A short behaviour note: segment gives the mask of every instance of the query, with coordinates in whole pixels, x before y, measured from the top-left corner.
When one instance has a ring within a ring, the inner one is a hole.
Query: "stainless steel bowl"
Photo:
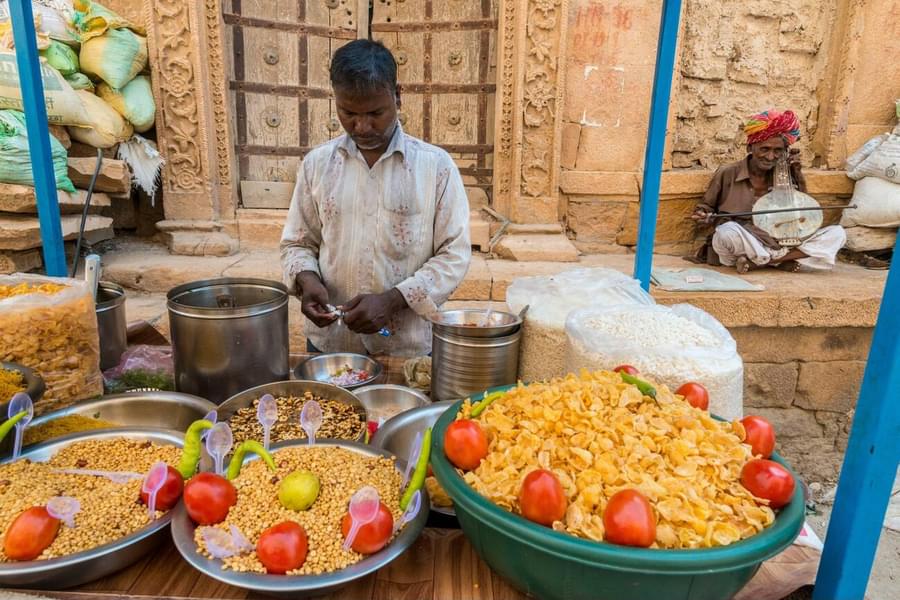
[[[23,391],[30,396],[33,402],[37,402],[42,396],[46,389],[44,381],[37,372],[21,364],[8,362],[0,362],[0,368],[13,371],[17,371],[22,374],[24,383],[27,388]],[[3,398],[0,410],[5,415],[5,408],[11,398]]]
[[[80,585],[103,577],[131,565],[150,551],[165,538],[165,531],[172,518],[172,510],[160,519],[132,534],[110,543],[85,551],[54,559],[33,561],[0,563],[0,588],[10,588],[63,589]],[[76,442],[120,438],[151,441],[160,444],[183,445],[183,435],[170,430],[148,428],[118,429],[101,430],[70,435],[35,446],[23,453],[22,457],[37,462],[45,462],[62,449]]]
[[[387,451],[392,455],[405,462],[408,458],[417,432],[424,432],[428,427],[432,427],[444,412],[453,405],[456,401],[441,401],[403,412],[388,420],[376,431],[370,445]],[[456,516],[452,508],[442,507],[431,505],[432,511],[451,516]]]
[[[439,312],[430,317],[434,330],[439,333],[450,334],[465,337],[483,337],[488,338],[508,336],[518,331],[522,323],[522,319],[517,315],[501,311],[493,310],[487,316],[487,309],[458,309]]]
[[[295,367],[294,372],[295,379],[329,383],[334,373],[346,366],[359,370],[364,370],[369,373],[370,377],[356,384],[345,386],[339,386],[347,389],[354,390],[364,386],[376,383],[383,374],[383,367],[380,363],[368,356],[352,353],[331,353],[314,356],[302,362]]]
[[[194,536],[195,525],[188,516],[182,503],[173,510],[172,535],[176,547],[186,561],[193,567],[212,578],[229,585],[269,595],[287,598],[302,598],[325,595],[386,566],[411,546],[419,536],[424,528],[428,517],[428,511],[423,510],[409,523],[386,548],[348,567],[332,573],[314,576],[265,575],[253,573],[240,573],[230,570],[223,570],[219,561],[206,558],[197,552]],[[315,445],[344,448],[368,456],[391,456],[388,452],[352,442],[331,441]],[[275,444],[271,447],[274,453],[283,448],[307,445],[304,441],[292,441]],[[406,462],[397,459],[396,468],[402,472]],[[258,459],[254,455],[246,461]]]
[[[349,391],[341,387],[315,381],[289,380],[264,384],[250,389],[233,396],[218,407],[218,421],[227,422],[241,409],[250,406],[264,394],[271,394],[275,397],[286,396],[302,397],[307,391],[319,397],[345,403],[353,407],[365,423],[368,419],[366,409],[355,395]],[[363,427],[360,436],[356,441],[361,442],[365,439],[366,428]]]
[[[377,422],[389,419],[400,413],[431,403],[429,398],[420,392],[405,386],[389,384],[372,385],[357,389],[353,392],[366,409],[369,420]]]

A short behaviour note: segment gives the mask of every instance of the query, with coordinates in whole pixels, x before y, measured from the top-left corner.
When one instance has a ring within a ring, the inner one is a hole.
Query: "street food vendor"
[[[337,115],[346,133],[311,150],[301,163],[280,245],[285,284],[301,297],[302,311],[307,319],[308,350],[413,356],[429,354],[431,345],[431,329],[426,317],[446,301],[465,277],[471,257],[468,202],[459,170],[447,152],[405,133],[398,120],[401,100],[397,77],[397,64],[390,51],[379,42],[357,40],[340,48],[333,57],[330,73]]]
[[[747,155],[744,159],[721,167],[716,171],[702,201],[691,217],[697,222],[710,223],[714,213],[752,212],[755,201],[772,190],[775,165],[787,152],[791,177],[796,188],[805,193],[806,186],[799,158],[799,149],[790,147],[800,138],[799,119],[792,111],[769,110],[748,118],[743,130],[747,137]],[[792,271],[800,270],[801,265],[815,269],[828,269],[834,266],[836,255],[846,242],[846,234],[840,226],[823,227],[795,248],[783,247],[767,233],[753,224],[752,217],[716,218],[717,227],[697,258],[705,262],[735,267],[739,273],[766,266]]]

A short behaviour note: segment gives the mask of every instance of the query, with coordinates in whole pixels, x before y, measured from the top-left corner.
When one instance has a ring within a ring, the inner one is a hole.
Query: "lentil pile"
[[[25,390],[24,379],[23,375],[18,371],[4,369],[0,369],[0,398],[10,399],[15,394]]]
[[[356,412],[353,406],[337,401],[318,397],[307,391],[303,396],[277,397],[278,418],[271,431],[271,443],[296,439],[306,439],[306,434],[300,424],[300,416],[304,403],[314,400],[320,404],[323,416],[321,428],[316,433],[316,439],[338,439],[355,441],[362,435],[365,425],[363,416]],[[258,399],[249,406],[239,410],[229,421],[235,444],[251,439],[262,440],[264,435],[263,429],[257,418]]]
[[[174,447],[119,438],[112,440],[92,440],[73,444],[63,449],[45,464],[21,460],[0,466],[0,532],[5,532],[14,519],[23,511],[33,506],[44,505],[52,496],[65,495],[77,498],[81,504],[81,511],[75,515],[75,528],[61,526],[57,537],[37,560],[55,558],[87,550],[119,539],[137,531],[149,523],[147,508],[138,501],[143,480],[133,480],[124,484],[118,484],[101,477],[55,473],[57,469],[94,469],[98,470],[147,472],[154,463],[160,460],[172,465],[176,464],[181,449]],[[0,562],[8,562],[0,543]]]
[[[31,445],[73,433],[92,430],[118,427],[118,424],[91,417],[79,415],[69,415],[60,417],[39,425],[26,428],[24,436],[24,445]]]
[[[298,523],[307,531],[309,548],[307,559],[300,569],[288,572],[288,575],[317,575],[338,570],[362,560],[363,555],[342,549],[341,519],[347,511],[350,497],[361,488],[369,484],[377,489],[381,500],[391,511],[395,522],[402,516],[399,508],[401,477],[391,458],[365,456],[343,448],[314,446],[281,449],[273,455],[278,470],[274,476],[261,459],[245,464],[239,477],[233,481],[238,493],[237,504],[231,508],[227,520],[215,526],[227,531],[233,524],[255,545],[264,530],[281,521],[290,520]],[[297,470],[309,470],[320,478],[320,492],[313,506],[305,511],[294,511],[283,507],[277,498],[280,479]],[[266,573],[265,568],[254,553],[223,559],[223,568],[242,572]],[[201,527],[195,530],[195,540],[202,555],[211,558],[202,539]]]

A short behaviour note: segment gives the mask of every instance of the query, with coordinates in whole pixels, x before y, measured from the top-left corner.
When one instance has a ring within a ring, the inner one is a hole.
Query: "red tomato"
[[[210,525],[222,522],[227,517],[229,509],[237,502],[237,492],[233,485],[222,476],[207,472],[202,472],[190,479],[184,487],[183,493],[185,506],[191,519],[199,525]]]
[[[567,500],[563,489],[557,477],[550,470],[538,469],[529,473],[523,481],[519,494],[519,501],[522,514],[525,518],[545,526],[551,526],[553,522],[561,520],[565,515],[567,507]]]
[[[472,470],[478,467],[482,459],[487,455],[488,445],[487,438],[479,424],[474,421],[465,419],[459,419],[450,424],[446,430],[444,438],[444,451],[448,459],[457,467],[464,470]]]
[[[184,483],[182,475],[175,469],[171,466],[168,466],[166,479],[163,485],[157,493],[155,507],[159,511],[166,511],[175,506],[182,494],[184,487]],[[141,491],[140,497],[142,502],[147,505],[149,501],[149,494]]]
[[[4,552],[9,559],[19,561],[30,561],[35,559],[54,541],[60,527],[60,520],[50,516],[45,506],[36,506],[28,509],[21,513],[11,524],[6,532],[4,540]]]
[[[374,520],[359,529],[350,548],[361,554],[373,554],[383,548],[392,537],[394,524],[391,512],[384,503],[380,503],[378,512]],[[342,519],[341,526],[343,536],[346,540],[352,525],[352,519],[348,511]]]
[[[741,420],[741,422],[746,432],[745,443],[750,445],[754,456],[760,456],[765,459],[770,457],[774,449],[775,443],[775,434],[773,426],[764,418],[757,416],[748,416]]]
[[[634,367],[630,365],[619,365],[612,370],[615,372],[624,372],[627,374],[635,376],[639,374],[639,371]]]
[[[615,544],[640,547],[648,547],[654,543],[656,536],[656,521],[649,501],[638,491],[631,489],[626,489],[615,494],[610,498],[603,515],[603,520],[605,531],[604,537],[606,541]]]
[[[701,410],[708,410],[709,402],[709,395],[707,389],[699,383],[690,382],[682,385],[676,392],[677,395],[683,396],[690,405]]]
[[[283,521],[263,531],[256,546],[256,552],[260,561],[270,574],[283,574],[301,567],[307,558],[308,548],[308,537],[303,527],[294,521]]]
[[[789,471],[779,464],[773,461],[764,459],[753,459],[744,465],[741,472],[741,483],[750,493],[759,498],[769,500],[769,506],[774,509],[787,505],[792,499],[795,487],[795,480]]]

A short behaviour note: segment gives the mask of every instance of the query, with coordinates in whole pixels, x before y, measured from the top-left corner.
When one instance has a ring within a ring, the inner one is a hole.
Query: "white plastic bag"
[[[845,229],[847,240],[845,247],[850,250],[856,252],[867,252],[890,249],[894,247],[896,242],[898,231],[896,228],[873,228],[861,226],[854,226]]]
[[[844,209],[841,221],[841,225],[845,227],[864,226],[869,227],[895,228],[900,227],[900,184],[894,183],[875,177],[865,177],[855,184],[852,203],[858,206],[854,209]]]
[[[635,366],[645,379],[668,387],[673,392],[685,383],[696,382],[706,386],[710,396],[709,412],[730,420],[742,418],[743,378],[743,364],[732,336],[717,320],[704,311],[688,304],[679,304],[669,307],[658,305],[625,305],[577,310],[569,315],[566,325],[567,338],[566,365],[571,372],[605,370],[624,364]]]
[[[524,320],[520,351],[519,379],[526,382],[540,381],[567,375],[564,359],[566,344],[566,319],[571,311],[588,306],[605,306],[623,304],[654,304],[652,297],[641,288],[638,281],[618,271],[602,268],[580,268],[549,276],[515,278],[507,290],[506,301],[512,312],[519,313],[525,306],[529,308]]]
[[[102,394],[102,378],[99,368],[99,338],[93,293],[84,280],[48,277],[36,275],[15,274],[11,276],[0,276],[0,339],[5,340],[0,350],[0,360],[22,364],[34,370],[44,379],[47,388],[43,398],[35,404],[36,415]],[[46,284],[64,286],[58,290],[49,287],[37,288]],[[12,290],[22,291],[27,289],[30,293],[11,295]]]
[[[80,44],[80,37],[73,25],[74,10],[71,2],[64,0],[32,0],[32,12],[39,21],[38,32],[46,34],[51,38],[75,47]],[[9,0],[0,0],[0,23],[10,22]]]
[[[900,125],[898,125],[890,135],[872,138],[858,151],[847,160],[848,168],[848,178],[859,180],[865,177],[877,177],[900,185]],[[860,156],[864,156],[863,161],[857,162]],[[851,162],[856,163],[851,168]]]

